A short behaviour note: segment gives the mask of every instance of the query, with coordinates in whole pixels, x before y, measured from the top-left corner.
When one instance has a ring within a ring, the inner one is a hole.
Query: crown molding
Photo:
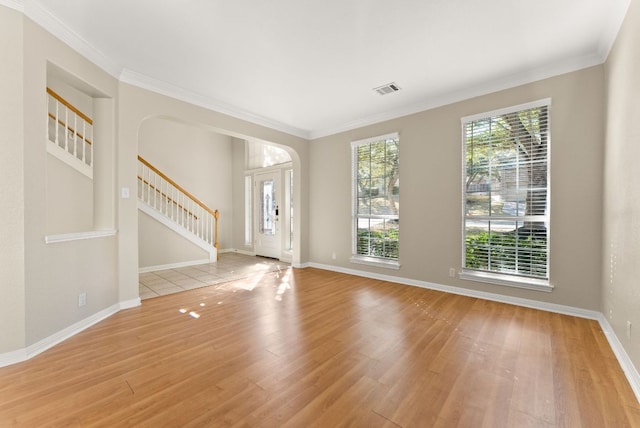
[[[6,7],[20,12],[24,12],[24,1],[22,0],[0,0],[0,6],[4,6]]]
[[[56,17],[36,1],[27,0],[23,2],[24,6],[23,11],[24,15],[28,17],[47,31],[87,59],[114,77],[118,76],[122,67],[106,56],[75,32],[70,29],[67,25]]]
[[[293,135],[305,139],[309,139],[309,131],[288,125],[228,104],[174,85],[125,68],[119,76],[120,81],[144,89],[201,107],[211,110],[233,117]]]
[[[223,102],[125,68],[103,54],[67,26],[34,0],[0,0],[0,4],[24,13],[28,17],[83,56],[122,82],[236,118],[309,140],[316,139],[368,126],[451,104],[484,95],[530,83],[603,63],[609,54],[630,4],[629,0],[618,7],[603,34],[596,54],[571,59],[535,69],[501,77],[460,90],[436,95],[415,104],[360,118],[334,127],[308,130],[298,128]]]
[[[4,4],[22,12],[36,23],[93,63],[114,77],[123,82],[195,105],[253,123],[306,139],[309,139],[309,132],[268,118],[190,91],[125,68],[106,56],[37,2],[29,0],[24,1],[16,0],[0,0],[0,4]]]
[[[461,90],[440,94],[415,104],[387,111],[383,113],[361,118],[339,127],[310,131],[310,139],[316,139],[345,132],[429,110],[473,98],[520,86],[556,76],[580,70],[603,63],[604,59],[595,54],[568,60],[506,76],[502,76],[480,84],[471,86]]]

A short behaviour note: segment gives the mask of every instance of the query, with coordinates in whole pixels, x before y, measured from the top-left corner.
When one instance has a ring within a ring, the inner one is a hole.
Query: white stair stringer
[[[208,252],[210,263],[215,263],[217,260],[217,251],[216,247],[210,244],[171,219],[162,213],[152,207],[138,198],[138,209],[164,225],[199,247]]]

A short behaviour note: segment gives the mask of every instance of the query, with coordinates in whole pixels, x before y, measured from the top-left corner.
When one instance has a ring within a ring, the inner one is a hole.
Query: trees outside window
[[[538,102],[463,119],[465,177],[464,184],[464,259],[463,268],[467,270],[548,281],[549,217],[549,99]]]
[[[399,256],[399,142],[398,133],[352,142],[353,178],[353,220],[354,228],[352,261],[376,262],[385,260],[397,263]]]

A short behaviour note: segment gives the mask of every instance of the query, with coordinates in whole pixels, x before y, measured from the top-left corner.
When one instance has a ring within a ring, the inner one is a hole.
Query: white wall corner
[[[640,375],[624,348],[604,314],[600,314],[598,321],[617,359],[621,366],[623,371],[629,382],[638,402],[640,402]]]

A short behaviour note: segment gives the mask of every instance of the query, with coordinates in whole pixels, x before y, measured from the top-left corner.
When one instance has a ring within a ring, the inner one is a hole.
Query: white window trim
[[[352,208],[352,220],[351,218],[352,228],[351,240],[352,244],[352,254],[350,260],[351,263],[385,268],[399,270],[401,266],[399,260],[388,259],[380,257],[375,257],[362,255],[358,255],[356,245],[357,228],[356,224],[357,214],[357,193],[355,183],[357,176],[357,172],[353,168],[354,162],[353,153],[355,148],[364,145],[388,139],[399,139],[400,135],[398,131],[388,134],[352,141],[350,146],[352,162],[351,182],[352,190],[351,194]]]
[[[503,274],[462,268],[458,275],[459,279],[475,281],[512,287],[540,291],[549,292],[553,291],[554,287],[548,280],[522,277],[508,274]]]
[[[462,268],[458,275],[459,279],[469,280],[524,289],[547,292],[552,292],[554,288],[551,282],[551,270],[550,262],[551,249],[548,245],[547,254],[547,279],[541,279],[524,277],[507,273],[503,274],[496,272],[483,271],[472,269]],[[550,97],[539,100],[499,109],[467,116],[461,118],[462,158],[462,185],[464,190],[464,185],[466,177],[466,169],[465,158],[466,154],[465,133],[465,124],[472,121],[534,108],[547,106],[551,112],[552,101]],[[462,259],[464,264],[466,246],[464,242],[465,232],[465,191],[463,190],[462,194],[462,213],[461,236],[463,236],[462,249]],[[548,186],[547,191],[547,199],[549,204],[551,199],[550,195],[551,191],[550,180],[547,179]],[[550,153],[547,159],[547,175],[550,176],[551,162]],[[549,238],[551,235],[551,222],[547,227]],[[548,128],[551,129],[551,116],[549,113],[548,122]]]
[[[253,184],[254,180],[253,175],[245,175],[243,184],[244,188],[244,246],[253,246],[253,203],[252,205],[253,197]]]
[[[515,106],[503,108],[481,113],[471,115],[467,116],[461,118],[461,126],[468,122],[489,117],[507,114],[523,110],[533,109],[534,108],[546,106],[551,107],[551,98],[546,98],[539,100],[521,104]],[[464,138],[464,127],[462,133]],[[464,152],[464,146],[463,149]]]
[[[387,259],[368,256],[358,255],[353,254],[349,261],[352,263],[380,267],[397,270],[399,270],[401,266],[398,260]]]

